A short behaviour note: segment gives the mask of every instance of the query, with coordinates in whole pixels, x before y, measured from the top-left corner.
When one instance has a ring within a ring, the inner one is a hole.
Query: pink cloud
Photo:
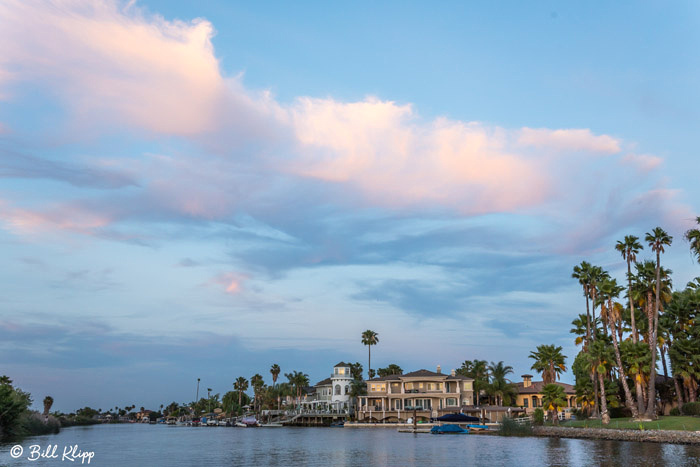
[[[594,134],[590,129],[505,128],[442,118],[423,120],[410,105],[374,98],[351,102],[303,97],[288,105],[279,104],[269,93],[254,93],[245,88],[239,77],[223,77],[211,42],[215,28],[207,20],[169,21],[110,0],[56,0],[48,8],[44,2],[10,0],[0,3],[0,66],[0,95],[9,89],[9,82],[31,81],[45,86],[82,122],[113,120],[137,130],[186,136],[205,146],[204,154],[181,154],[124,160],[120,168],[138,173],[144,184],[127,197],[105,198],[88,205],[52,211],[5,211],[6,223],[16,230],[53,229],[90,233],[112,221],[137,217],[153,219],[193,218],[209,220],[229,219],[241,207],[256,203],[274,204],[279,197],[288,197],[309,179],[333,183],[338,197],[358,198],[367,205],[398,209],[417,207],[446,208],[464,215],[528,211],[558,204],[588,204],[588,187],[572,188],[569,181],[576,177],[601,181],[588,173],[588,155],[620,153],[622,141],[611,136]],[[660,163],[653,156],[627,155],[621,160],[649,169]],[[285,178],[280,188],[274,185],[276,178]],[[245,144],[255,150],[236,151]],[[109,162],[119,169],[119,160]]]
[[[242,292],[243,282],[248,279],[248,275],[232,272],[228,272],[219,274],[208,281],[205,285],[214,285],[222,287],[226,294],[236,294]]]
[[[115,122],[158,133],[192,135],[215,131],[221,123],[237,114],[251,115],[264,107],[264,99],[259,103],[247,95],[236,79],[225,79],[221,74],[211,41],[214,31],[212,24],[206,20],[196,19],[190,22],[168,21],[158,16],[146,16],[130,4],[121,9],[119,2],[108,0],[60,0],[50,3],[29,0],[21,1],[9,0],[0,4],[0,16],[3,26],[0,31],[0,95],[5,94],[9,82],[37,81],[46,83],[83,125],[100,121]],[[247,117],[236,117],[241,122]]]
[[[657,156],[646,154],[637,154],[629,153],[621,158],[621,162],[625,164],[630,165],[638,169],[643,172],[648,172],[653,170],[659,167],[663,163],[663,159]]]
[[[302,98],[292,111],[292,119],[300,145],[297,158],[287,162],[284,169],[305,176],[331,181],[348,183],[360,190],[373,201],[383,205],[396,206],[427,202],[448,206],[465,213],[508,211],[537,204],[544,200],[550,188],[550,184],[537,161],[510,151],[506,132],[498,128],[489,128],[477,123],[467,123],[440,118],[428,123],[419,121],[409,106],[371,98],[361,102],[345,103],[327,99]]]
[[[544,128],[535,129],[524,127],[520,132],[518,143],[523,146],[531,146],[539,148],[546,148],[561,152],[586,151],[595,153],[612,154],[620,152],[620,141],[608,135],[595,135],[588,129],[555,129],[555,130]]]
[[[59,231],[66,231],[90,235],[110,224],[111,218],[76,206],[66,205],[59,205],[43,210],[34,210],[11,207],[0,199],[0,223],[4,224],[8,230],[21,234],[41,234]]]

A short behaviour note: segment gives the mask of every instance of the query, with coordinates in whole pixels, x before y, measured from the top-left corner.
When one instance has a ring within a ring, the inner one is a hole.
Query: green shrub
[[[632,416],[631,410],[626,407],[613,407],[609,409],[610,418],[631,418]]]
[[[20,432],[23,436],[30,436],[50,434],[57,434],[60,430],[60,423],[55,417],[51,416],[47,418],[37,412],[26,412],[19,418]]]
[[[690,402],[683,405],[682,408],[681,412],[685,415],[689,415],[700,416],[700,402]]]
[[[679,408],[675,407],[671,409],[669,415],[672,416],[680,416],[681,414]]]
[[[589,416],[587,412],[583,410],[575,409],[574,412],[574,416],[575,416],[577,420],[585,420],[589,418]]]
[[[544,413],[543,409],[539,408],[536,408],[534,412],[534,424],[540,426],[544,424]]]
[[[498,433],[503,436],[528,436],[532,434],[532,429],[530,423],[517,423],[514,419],[505,417],[501,422]]]

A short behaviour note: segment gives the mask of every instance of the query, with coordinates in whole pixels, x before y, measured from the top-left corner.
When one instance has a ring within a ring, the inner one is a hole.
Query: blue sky
[[[325,378],[337,360],[367,362],[359,334],[369,328],[379,333],[380,343],[373,351],[373,367],[397,363],[407,370],[457,367],[466,359],[502,360],[515,368],[514,379],[531,370],[527,354],[543,342],[563,345],[571,363],[576,353],[568,324],[585,306],[578,286],[569,275],[582,259],[601,265],[622,281],[624,266],[613,245],[626,234],[642,235],[660,224],[676,238],[664,258],[678,288],[700,273],[681,236],[700,210],[694,133],[699,123],[697,3],[607,2],[395,3],[339,5],[278,2],[127,2],[66,0],[48,3],[9,1],[0,6],[0,259],[0,366],[38,400],[51,393],[60,411],[82,406],[149,405],[193,399],[196,379],[217,392],[229,391],[235,377],[263,374],[276,362],[284,371],[303,370],[315,381]]]

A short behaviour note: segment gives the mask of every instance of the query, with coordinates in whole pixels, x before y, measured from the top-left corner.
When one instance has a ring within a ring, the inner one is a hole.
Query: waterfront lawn
[[[632,429],[639,430],[641,425],[644,430],[670,430],[693,431],[700,431],[700,417],[684,416],[666,416],[650,422],[635,422],[630,418],[625,418],[611,419],[610,424],[606,426],[602,425],[601,421],[597,419],[583,420],[571,420],[561,424],[561,426],[573,427],[592,428],[627,429]]]

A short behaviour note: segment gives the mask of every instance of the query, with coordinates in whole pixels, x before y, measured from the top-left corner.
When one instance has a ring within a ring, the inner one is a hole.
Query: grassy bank
[[[700,431],[700,417],[682,416],[666,416],[650,422],[636,422],[629,418],[612,419],[609,425],[602,425],[601,421],[596,419],[586,420],[572,420],[561,424],[561,426],[569,427],[588,428],[625,429],[638,430],[668,430],[691,431]]]

